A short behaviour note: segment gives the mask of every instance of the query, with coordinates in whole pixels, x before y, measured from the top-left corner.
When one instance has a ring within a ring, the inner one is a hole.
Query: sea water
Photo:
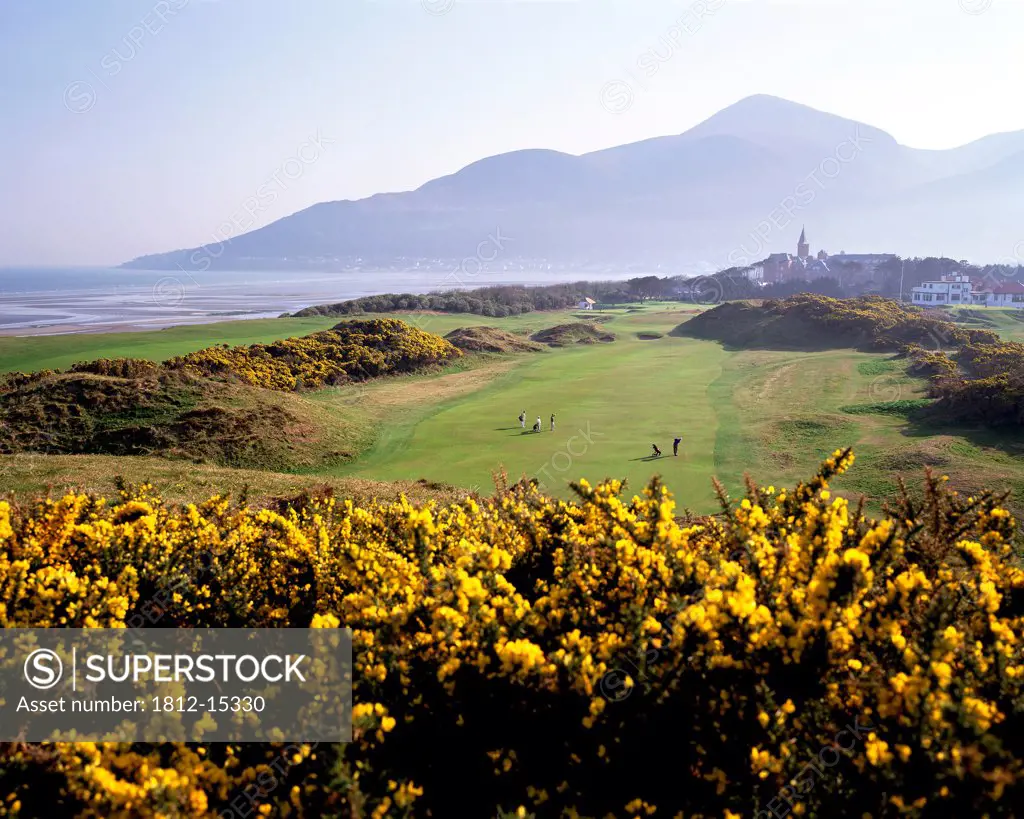
[[[178,270],[147,271],[110,268],[22,268],[0,268],[0,334],[31,334],[155,328],[235,319],[272,317],[316,304],[337,302],[382,293],[423,293],[455,289],[460,280],[464,289],[499,284],[541,285],[581,280],[589,276],[564,271],[482,271],[463,281],[441,270],[324,272],[306,271],[224,271],[186,272]],[[615,275],[592,276],[588,278],[615,279]]]

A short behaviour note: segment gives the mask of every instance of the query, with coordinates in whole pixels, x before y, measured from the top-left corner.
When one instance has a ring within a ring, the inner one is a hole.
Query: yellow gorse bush
[[[165,364],[170,369],[181,369],[194,375],[231,376],[251,385],[280,390],[312,389],[394,373],[404,372],[462,357],[462,352],[444,339],[393,318],[342,322],[333,329],[265,344],[231,347],[211,347],[168,360]]]
[[[290,506],[284,513],[240,507],[220,497],[181,509],[168,508],[144,485],[109,502],[76,494],[0,510],[0,614],[4,626],[350,626],[355,642],[354,741],[344,746],[55,744],[5,747],[0,811],[35,816],[495,816],[751,816],[1016,815],[1024,801],[1024,581],[1014,521],[996,496],[962,497],[929,477],[923,501],[905,497],[881,520],[871,520],[830,491],[829,480],[852,464],[852,452],[836,451],[813,480],[789,490],[752,486],[717,519],[679,520],[670,492],[656,481],[631,498],[618,482],[577,485],[577,501],[553,501],[525,482],[484,501],[415,506],[403,501],[360,506],[321,498]]]

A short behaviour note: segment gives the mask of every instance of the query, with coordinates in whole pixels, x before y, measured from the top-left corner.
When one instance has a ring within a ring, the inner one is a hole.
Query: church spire
[[[798,241],[797,256],[801,259],[807,259],[810,255],[810,248],[806,238],[805,225],[802,229],[800,237]]]

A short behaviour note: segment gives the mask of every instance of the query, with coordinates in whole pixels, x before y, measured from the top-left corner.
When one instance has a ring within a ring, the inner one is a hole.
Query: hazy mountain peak
[[[487,157],[411,191],[313,207],[236,238],[224,246],[140,258],[129,266],[204,270],[210,265],[236,268],[405,264],[410,260],[463,259],[501,228],[500,251],[480,250],[493,265],[541,263],[607,269],[620,265],[683,266],[712,258],[733,264],[736,253],[753,260],[781,250],[792,252],[803,223],[813,249],[855,246],[872,250],[927,255],[938,244],[963,258],[996,259],[1019,245],[1024,202],[1018,193],[1024,168],[1024,134],[995,135],[952,151],[919,151],[899,145],[890,135],[872,126],[770,95],[760,94],[741,99],[683,134],[658,137],[578,156],[542,149],[519,150]]]
[[[691,138],[722,134],[737,136],[773,147],[780,147],[779,142],[789,140],[805,143],[829,143],[836,145],[859,134],[869,140],[895,146],[897,141],[886,132],[859,122],[765,93],[744,98],[722,110],[688,131],[682,136]]]

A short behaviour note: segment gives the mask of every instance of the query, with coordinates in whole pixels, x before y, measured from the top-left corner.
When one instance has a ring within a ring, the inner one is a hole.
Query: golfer
[[[682,439],[681,437],[676,437],[673,442],[673,452],[674,456],[678,456],[678,452]]]
[[[553,413],[550,418],[550,428],[552,432],[555,431],[555,416]]]
[[[519,419],[521,426],[521,428],[525,430],[526,416],[525,409],[520,413]]]

